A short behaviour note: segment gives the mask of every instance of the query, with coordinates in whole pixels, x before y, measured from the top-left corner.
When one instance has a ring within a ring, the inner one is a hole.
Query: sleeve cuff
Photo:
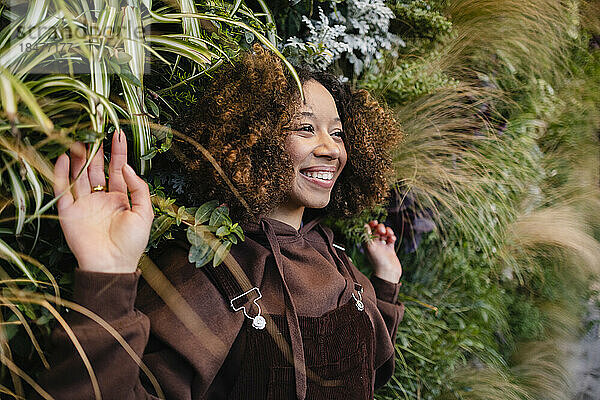
[[[74,274],[74,284],[73,301],[97,314],[102,318],[108,321],[117,319],[133,312],[137,291],[137,285],[142,270],[138,269],[132,273],[109,273],[85,271],[77,268]],[[74,311],[73,316],[80,315],[84,318],[80,313]]]
[[[390,282],[372,274],[370,280],[376,294],[376,298],[390,303],[395,304],[398,297],[400,286],[403,284],[400,282],[396,283]]]

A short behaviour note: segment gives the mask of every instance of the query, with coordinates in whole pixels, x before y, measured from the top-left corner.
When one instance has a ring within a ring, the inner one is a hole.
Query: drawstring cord
[[[296,394],[298,400],[304,400],[306,396],[307,387],[306,368],[303,347],[303,343],[296,311],[289,289],[285,281],[282,266],[280,247],[272,227],[267,221],[263,219],[261,225],[267,237],[269,243],[273,252],[274,257],[281,279],[284,292],[286,307],[285,311],[286,319],[290,334],[292,354],[295,372]]]

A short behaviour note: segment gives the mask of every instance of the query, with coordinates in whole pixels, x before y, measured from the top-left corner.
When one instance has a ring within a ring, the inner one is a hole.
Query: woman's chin
[[[329,204],[330,200],[329,195],[327,198],[319,199],[311,199],[305,202],[305,207],[307,208],[320,209],[324,208]]]

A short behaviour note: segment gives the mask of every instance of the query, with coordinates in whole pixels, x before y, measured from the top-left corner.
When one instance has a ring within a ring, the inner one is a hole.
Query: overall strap
[[[352,293],[352,297],[355,300],[357,309],[360,311],[364,311],[364,304],[362,300],[363,287],[357,280],[355,275],[351,267],[351,263],[343,247],[338,245],[333,242],[333,237],[327,234],[323,226],[320,223],[318,226],[327,240],[330,249],[332,249],[333,256],[346,270],[352,279],[354,285],[354,289],[356,293]]]
[[[232,256],[228,255],[226,262],[215,268],[208,266],[202,267],[203,271],[222,295],[234,312],[242,310],[245,316],[253,321],[252,326],[257,329],[264,329],[266,322],[261,313],[261,308],[257,301],[262,297],[260,290],[257,286],[253,286],[245,273]],[[256,308],[257,312],[253,317],[249,314],[252,303]]]
[[[334,244],[335,251],[340,259],[341,258],[343,264],[346,268],[352,278],[354,284],[354,288],[356,292],[356,297],[354,293],[352,295],[356,303],[356,306],[359,311],[364,311],[364,304],[362,300],[363,287],[357,280],[355,275],[351,267],[351,263],[350,259],[347,255],[342,247]]]
[[[338,245],[333,242],[333,238],[328,235],[323,226],[320,223],[318,226],[326,239],[330,248],[333,249],[333,257],[344,267],[351,277],[354,283],[356,291],[362,291],[362,285],[358,283],[355,275],[350,266],[350,262],[349,258],[345,252],[345,250],[342,246]]]
[[[222,264],[215,268],[209,265],[202,267],[201,269],[220,293],[227,304],[232,307],[232,311],[237,311],[242,307],[246,305],[250,306],[253,301],[260,313],[260,308],[256,302],[261,296],[260,291],[252,283],[242,268],[230,252],[224,259]],[[174,243],[183,249],[189,251],[190,246],[185,236],[176,234],[176,238]],[[244,312],[248,318],[253,319],[252,317],[248,316],[244,307]]]
[[[340,258],[342,263],[354,281],[356,290],[361,291],[362,287],[362,285],[358,283],[358,282],[354,273],[350,265],[351,263],[350,259],[346,253],[345,254],[344,248],[338,245],[334,244],[335,251],[338,257],[339,258]]]

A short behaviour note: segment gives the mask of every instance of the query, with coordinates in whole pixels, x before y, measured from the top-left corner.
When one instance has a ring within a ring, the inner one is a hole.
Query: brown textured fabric
[[[137,283],[140,273],[126,274],[93,273],[77,270],[75,277],[75,301],[93,310],[110,323],[126,340],[155,376],[168,399],[205,399],[218,399],[233,388],[232,384],[239,375],[241,360],[236,351],[243,348],[241,329],[246,319],[241,312],[234,312],[203,271],[188,262],[186,248],[170,246],[155,261],[183,299],[209,329],[204,335],[197,335],[187,329],[163,301],[146,284],[141,284],[136,296]],[[273,220],[269,220],[280,249],[280,264],[297,312],[295,316],[300,321],[302,317],[330,311],[352,299],[346,282],[342,290],[340,277],[336,275],[335,250],[331,248],[333,233],[317,224],[297,231],[289,225]],[[104,399],[154,399],[156,393],[136,364],[111,335],[94,322],[70,312],[66,317],[92,364]],[[364,290],[365,315],[370,318],[374,334],[373,367],[375,388],[386,382],[394,371],[393,341],[404,307],[396,302],[400,284],[389,283],[374,276],[369,280],[346,260]],[[231,252],[253,284],[262,289],[265,311],[274,314],[285,314],[285,299],[281,298],[283,280],[272,277],[277,267],[267,236],[260,225],[244,227],[247,236],[246,241],[233,247]],[[60,327],[53,331],[52,368],[40,377],[41,386],[58,399],[94,398],[89,375],[69,338]],[[310,272],[304,276],[301,272],[310,271],[316,264],[321,266],[318,280]],[[314,294],[319,302],[308,301]],[[348,342],[349,350],[355,349],[353,343]],[[288,320],[285,327],[293,326]]]
[[[372,398],[373,352],[374,340],[371,322],[367,314],[358,310],[352,298],[346,304],[318,317],[299,316],[299,322],[301,327],[307,371],[315,375],[309,375],[306,396],[308,400],[368,400]],[[282,355],[275,341],[267,331],[253,329],[247,320],[243,328],[247,337],[241,371],[227,400],[275,400],[296,398],[294,369]],[[279,329],[282,337],[286,337],[289,333],[284,315],[272,316],[273,322]]]
[[[361,312],[354,316],[348,302],[344,306],[336,305],[333,310],[314,317],[297,315],[292,293],[285,280],[296,281],[304,275],[310,275],[310,265],[306,265],[294,274],[286,273],[283,265],[281,249],[272,224],[278,221],[263,219],[260,227],[265,233],[276,262],[277,269],[284,291],[276,296],[284,299],[286,304],[285,315],[261,314],[261,293],[256,287],[249,293],[238,285],[234,276],[222,268],[204,270],[217,288],[222,289],[225,300],[238,307],[243,306],[246,317],[253,320],[267,315],[267,329],[260,332],[246,321],[241,334],[246,334],[247,340],[240,368],[241,372],[235,382],[234,388],[228,399],[234,400],[243,398],[262,399],[276,398],[321,399],[346,398],[352,392],[352,398],[367,399],[371,396],[373,379],[372,352],[374,337],[373,327],[370,318],[364,315],[364,304],[361,297],[363,290],[348,265],[333,250],[333,258],[338,261],[338,269],[330,276],[343,276],[348,284],[342,294],[352,290],[356,308]],[[310,286],[311,281],[317,289],[322,285],[313,279],[308,279],[308,291],[312,290],[318,298],[323,295]],[[309,232],[319,221],[314,220],[302,227],[299,233]],[[289,351],[282,339],[291,342],[290,360],[283,356]],[[360,357],[351,357],[354,348],[364,350]],[[286,393],[280,389],[292,383],[294,391]],[[319,271],[327,269],[322,265],[313,265]],[[285,325],[273,323],[271,318],[277,321],[285,321]],[[329,244],[328,234],[323,230],[323,236]],[[273,388],[276,375],[278,391]],[[288,268],[294,263],[288,262],[284,265]],[[277,376],[280,371],[288,371],[281,376]],[[325,333],[320,333],[325,325]],[[280,328],[274,331],[272,327]]]

